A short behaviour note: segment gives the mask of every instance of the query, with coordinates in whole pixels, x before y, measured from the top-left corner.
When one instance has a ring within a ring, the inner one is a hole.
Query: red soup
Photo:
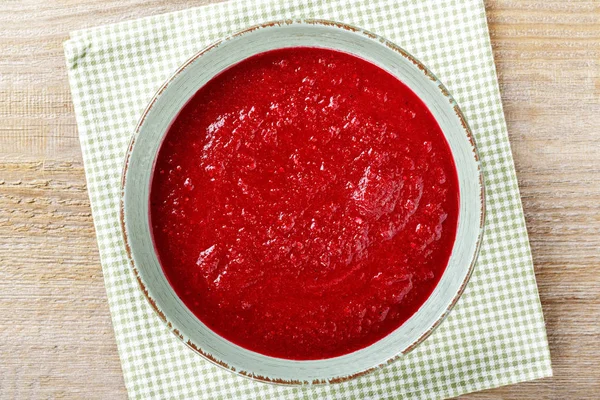
[[[457,174],[450,149],[437,122],[423,102],[404,84],[381,68],[352,55],[318,48],[291,48],[255,55],[219,74],[197,92],[174,120],[158,153],[152,182],[150,218],[156,250],[167,278],[182,301],[204,323],[221,336],[245,348],[270,356],[292,359],[320,359],[342,355],[365,347],[391,333],[415,313],[430,295],[445,270],[455,240],[459,201]]]

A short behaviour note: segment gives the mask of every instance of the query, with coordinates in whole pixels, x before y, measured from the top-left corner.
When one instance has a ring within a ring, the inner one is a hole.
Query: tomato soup
[[[455,241],[459,208],[458,179],[452,155],[441,129],[425,104],[404,84],[382,68],[355,56],[327,49],[297,47],[271,51],[248,58],[214,77],[193,96],[170,126],[156,160],[151,189],[150,219],[155,247],[165,275],[181,300],[200,320],[220,336],[247,349],[270,356],[292,359],[320,359],[342,355],[365,347],[388,335],[410,318],[429,297],[444,272]]]

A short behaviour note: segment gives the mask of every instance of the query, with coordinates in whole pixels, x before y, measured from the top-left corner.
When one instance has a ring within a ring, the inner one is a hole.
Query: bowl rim
[[[485,229],[486,211],[486,193],[484,175],[475,138],[463,113],[454,98],[439,79],[419,60],[401,47],[384,37],[362,28],[349,24],[326,19],[310,18],[294,18],[269,21],[257,24],[238,30],[211,43],[193,55],[177,68],[155,93],[142,113],[134,130],[126,152],[121,175],[121,186],[119,204],[119,222],[128,262],[138,284],[148,303],[159,318],[177,338],[196,353],[211,363],[237,375],[258,382],[283,386],[326,385],[346,382],[371,373],[391,364],[414,349],[432,334],[449,314],[462,295],[470,279],[478,259]],[[470,142],[477,168],[480,189],[480,220],[473,254],[465,276],[451,301],[436,321],[406,348],[382,363],[353,374],[330,379],[315,380],[311,382],[296,380],[275,379],[236,369],[205,351],[190,340],[186,340],[181,332],[174,326],[160,309],[148,290],[139,272],[134,259],[127,230],[125,211],[125,195],[127,174],[133,149],[145,120],[157,100],[172,82],[192,63],[214,48],[230,40],[259,29],[293,24],[322,26],[336,28],[363,35],[386,46],[414,64],[426,77],[435,82],[439,90],[449,101],[461,123],[465,135]]]

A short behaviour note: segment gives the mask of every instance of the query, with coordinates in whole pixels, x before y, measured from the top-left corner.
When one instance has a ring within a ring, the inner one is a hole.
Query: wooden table
[[[95,238],[62,46],[72,30],[200,5],[202,1],[132,0],[1,0],[0,5],[0,397],[8,399],[41,398],[79,398],[120,399],[126,395],[110,319]],[[600,1],[486,1],[489,23],[510,137],[518,174],[552,355],[555,377],[464,396],[471,399],[600,399],[600,186]]]

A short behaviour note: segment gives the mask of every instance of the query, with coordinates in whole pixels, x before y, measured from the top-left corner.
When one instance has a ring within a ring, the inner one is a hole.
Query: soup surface
[[[182,301],[204,323],[221,336],[245,348],[270,356],[293,359],[320,359],[346,354],[374,343],[402,325],[427,300],[446,268],[456,236],[459,201],[457,174],[451,152],[439,126],[425,104],[402,82],[378,66],[349,54],[318,48],[288,48],[252,56],[215,77],[197,92],[171,124],[157,157],[151,190],[150,218],[156,250],[167,278]]]

